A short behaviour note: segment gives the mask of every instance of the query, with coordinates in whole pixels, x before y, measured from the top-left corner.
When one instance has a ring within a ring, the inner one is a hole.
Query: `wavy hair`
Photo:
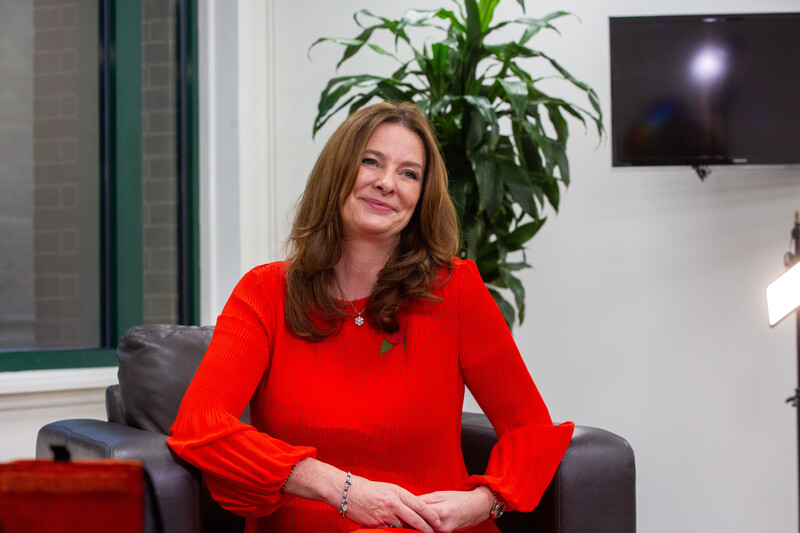
[[[341,258],[343,234],[341,207],[353,188],[368,141],[376,128],[383,123],[399,124],[416,133],[424,144],[426,166],[421,194],[411,219],[401,233],[398,246],[379,274],[372,292],[368,298],[364,314],[375,327],[390,333],[398,329],[396,314],[399,307],[414,298],[436,300],[432,293],[441,267],[451,268],[452,257],[458,252],[459,233],[455,209],[448,192],[447,172],[435,138],[425,117],[415,105],[409,102],[383,102],[359,110],[350,115],[327,141],[310,175],[298,204],[288,243],[287,292],[285,316],[290,329],[298,336],[312,340],[325,338],[336,330],[336,319],[352,315],[336,304],[334,267]]]

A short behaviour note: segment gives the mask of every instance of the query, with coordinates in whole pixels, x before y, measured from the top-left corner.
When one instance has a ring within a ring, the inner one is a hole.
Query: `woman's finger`
[[[444,500],[444,496],[438,492],[432,492],[434,493],[429,493],[418,496],[418,498],[428,505],[438,503]]]
[[[419,515],[406,506],[400,506],[402,507],[395,512],[402,523],[411,528],[422,533],[434,533],[434,531],[430,525]]]
[[[399,494],[400,500],[404,506],[399,510],[398,517],[405,523],[421,531],[433,533],[433,529],[437,528],[441,525],[441,521],[437,513],[420,498],[415,496],[409,492],[402,490]]]

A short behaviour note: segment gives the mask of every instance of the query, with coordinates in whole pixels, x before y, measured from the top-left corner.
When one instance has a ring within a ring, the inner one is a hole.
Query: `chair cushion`
[[[119,367],[118,374],[121,395],[126,423],[132,427],[167,434],[176,417],[182,398],[204,355],[213,334],[213,326],[141,325],[130,328],[119,342],[116,353]]]

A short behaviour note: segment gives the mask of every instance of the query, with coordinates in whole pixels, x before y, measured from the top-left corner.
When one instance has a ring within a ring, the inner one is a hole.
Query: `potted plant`
[[[569,116],[583,124],[592,123],[601,139],[604,134],[601,111],[595,90],[579,81],[547,54],[530,47],[530,40],[542,30],[556,30],[551,22],[569,14],[558,10],[542,18],[525,17],[494,23],[494,11],[500,0],[453,0],[456,9],[409,10],[398,20],[378,16],[365,9],[353,15],[362,32],[353,39],[321,37],[310,48],[327,41],[343,45],[345,50],[336,68],[366,47],[371,52],[396,59],[398,68],[386,76],[371,74],[338,76],[330,80],[321,94],[313,130],[315,135],[333,115],[345,108],[351,113],[375,99],[414,101],[426,114],[437,135],[448,170],[450,193],[457,209],[461,231],[461,256],[475,261],[484,280],[511,328],[515,320],[515,307],[506,300],[500,289],[511,290],[520,324],[525,317],[525,290],[515,272],[528,267],[524,245],[537,233],[547,218],[542,214],[548,205],[557,212],[562,188],[571,182],[566,147],[569,130]],[[540,89],[542,74],[531,75],[528,68],[535,60],[544,64],[550,79],[557,78],[576,88],[589,105],[578,105],[545,93]],[[388,31],[394,38],[394,52],[375,44],[373,35]],[[492,45],[490,37],[502,37],[517,28],[517,39]],[[412,28],[424,28],[428,38],[416,43],[408,33]],[[429,42],[430,31],[441,31],[441,41]],[[525,15],[525,0],[517,0]]]

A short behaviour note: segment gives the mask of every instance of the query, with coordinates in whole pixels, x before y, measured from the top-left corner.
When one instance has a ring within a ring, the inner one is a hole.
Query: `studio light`
[[[794,225],[791,234],[791,246],[793,251],[787,252],[784,256],[784,264],[788,269],[785,273],[767,286],[766,291],[768,314],[768,319],[770,326],[774,326],[787,316],[794,312],[797,333],[796,342],[798,367],[798,386],[795,390],[795,395],[787,398],[786,402],[795,407],[797,411],[798,453],[798,468],[800,468],[800,311],[796,311],[800,302],[800,213],[795,212]],[[797,509],[800,511],[800,504]]]
[[[768,311],[768,318],[770,326],[774,326],[797,308],[800,304],[800,263],[796,263],[791,268],[778,278],[767,286],[766,292]]]

